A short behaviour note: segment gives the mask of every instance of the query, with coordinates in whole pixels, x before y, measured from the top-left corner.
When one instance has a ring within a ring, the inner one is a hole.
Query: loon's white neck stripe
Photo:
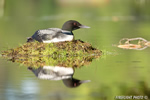
[[[62,29],[62,33],[68,35],[73,35],[73,33],[71,31],[63,30]]]

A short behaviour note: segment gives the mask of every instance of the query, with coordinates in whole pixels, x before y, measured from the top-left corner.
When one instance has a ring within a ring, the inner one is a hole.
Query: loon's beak
[[[89,26],[81,25],[78,27],[83,28],[91,28]]]
[[[92,81],[90,80],[80,80],[79,84],[80,83],[87,83]]]

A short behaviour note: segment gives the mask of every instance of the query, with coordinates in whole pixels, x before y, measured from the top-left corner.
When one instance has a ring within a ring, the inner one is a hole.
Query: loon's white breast
[[[55,37],[50,40],[43,40],[43,43],[47,43],[58,42],[71,41],[73,40],[74,36],[72,33],[73,32],[62,30],[61,29],[61,33],[56,33],[56,36],[53,36]]]

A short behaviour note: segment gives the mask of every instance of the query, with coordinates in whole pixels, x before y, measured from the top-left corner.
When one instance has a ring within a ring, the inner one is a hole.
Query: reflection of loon
[[[71,67],[66,68],[68,67],[63,67],[55,66],[57,67],[51,66],[43,66],[45,67],[40,67],[37,69],[31,68],[33,67],[28,67],[28,69],[32,71],[39,79],[55,80],[63,80],[63,83],[68,87],[76,87],[83,83],[86,83],[91,81],[89,80],[82,80],[74,79],[73,77],[74,71],[75,70]]]

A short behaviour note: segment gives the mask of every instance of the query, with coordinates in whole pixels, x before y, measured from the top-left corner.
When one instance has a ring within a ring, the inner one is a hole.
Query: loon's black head
[[[72,31],[80,28],[91,28],[89,27],[81,24],[77,21],[73,20],[68,20],[70,21],[65,22],[62,27],[62,30]]]

